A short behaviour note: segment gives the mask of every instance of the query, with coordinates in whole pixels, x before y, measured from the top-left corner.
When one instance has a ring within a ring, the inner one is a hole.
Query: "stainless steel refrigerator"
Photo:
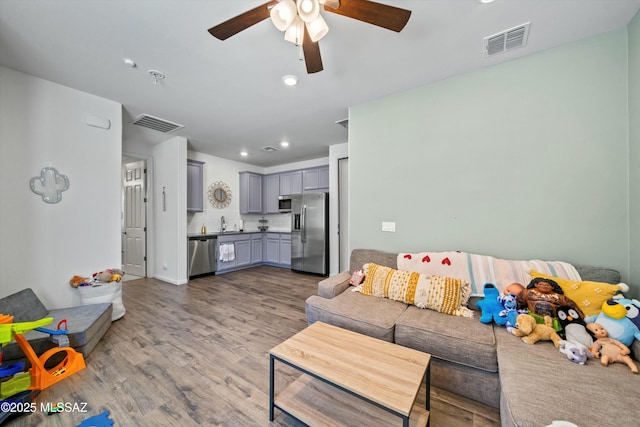
[[[329,271],[329,257],[328,220],[329,216],[328,203],[328,193],[310,193],[308,194],[291,196],[291,212],[292,224],[291,247],[291,270],[300,272],[311,273],[327,276]]]

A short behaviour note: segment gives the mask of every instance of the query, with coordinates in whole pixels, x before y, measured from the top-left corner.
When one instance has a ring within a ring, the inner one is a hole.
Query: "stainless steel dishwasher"
[[[217,236],[210,236],[205,235],[201,236],[190,236],[188,239],[188,256],[189,278],[197,276],[216,273],[217,263]]]

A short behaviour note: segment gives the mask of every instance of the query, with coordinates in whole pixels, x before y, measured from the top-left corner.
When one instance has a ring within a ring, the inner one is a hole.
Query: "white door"
[[[349,210],[349,196],[348,191],[349,187],[348,182],[348,158],[343,158],[338,160],[338,181],[339,215],[339,249],[340,253],[339,264],[340,268],[339,271],[349,270],[349,262],[350,258],[349,247],[349,230],[348,226]]]
[[[146,170],[144,161],[140,161],[126,164],[123,171],[123,214],[122,263],[123,269],[127,274],[146,277]]]

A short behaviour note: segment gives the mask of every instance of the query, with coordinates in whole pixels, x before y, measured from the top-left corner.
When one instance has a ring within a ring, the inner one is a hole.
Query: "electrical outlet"
[[[396,223],[394,222],[382,222],[382,231],[385,232],[395,232],[396,230]]]

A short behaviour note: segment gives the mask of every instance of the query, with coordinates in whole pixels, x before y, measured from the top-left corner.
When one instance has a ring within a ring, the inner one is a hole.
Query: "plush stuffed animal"
[[[531,316],[527,314],[518,314],[516,322],[516,328],[512,329],[512,334],[521,337],[523,342],[530,344],[534,344],[539,341],[551,340],[556,348],[559,348],[560,338],[552,326],[552,320],[550,316],[544,316],[545,324],[537,324],[535,319]]]
[[[499,315],[503,308],[499,299],[500,293],[494,284],[490,283],[486,283],[484,286],[484,298],[476,303],[479,308],[480,308],[482,313],[480,319],[481,323],[490,323],[493,321],[499,325],[505,325],[507,321],[506,315],[505,317]]]
[[[522,314],[527,312],[526,310],[518,309],[517,306],[517,296],[513,294],[508,294],[499,296],[499,300],[503,309],[500,311],[499,316],[507,319],[505,325],[510,333],[511,329],[515,327],[518,314]]]
[[[75,288],[79,286],[81,286],[87,284],[90,280],[89,278],[81,277],[83,276],[74,275],[70,280],[69,282],[70,286]]]
[[[567,356],[570,361],[583,365],[586,363],[587,359],[593,357],[593,356],[589,348],[578,342],[574,342],[563,340],[561,340],[560,343],[559,351]]]
[[[585,316],[575,302],[565,296],[561,287],[553,280],[542,278],[534,278],[529,284],[518,296],[518,306],[523,309],[527,308],[532,313],[542,316],[550,316],[553,318],[557,317],[556,310],[559,306],[569,306],[579,312],[582,317]]]
[[[93,279],[98,282],[107,283],[115,281],[119,282],[125,274],[123,270],[117,269],[106,269],[106,270],[99,272],[93,274]]]
[[[629,355],[630,351],[628,347],[619,341],[608,337],[608,332],[603,326],[597,323],[590,323],[586,326],[594,335],[597,338],[591,350],[592,354],[597,358],[600,358],[602,366],[607,366],[611,363],[620,362],[625,363],[631,370],[634,374],[638,374],[638,368],[637,366]]]
[[[633,301],[624,298],[623,296],[616,296],[602,303],[602,312],[595,316],[589,316],[585,318],[585,323],[597,323],[603,326],[608,332],[609,337],[619,341],[626,346],[631,346],[634,340],[634,338],[640,340],[640,328],[635,324],[633,320],[627,317],[627,310],[625,301]]]
[[[561,306],[557,308],[557,313],[560,324],[564,332],[559,335],[564,335],[565,339],[568,341],[582,344],[585,348],[590,348],[593,343],[593,338],[586,328],[586,324],[584,320],[580,315],[577,310],[575,310],[569,306]]]

